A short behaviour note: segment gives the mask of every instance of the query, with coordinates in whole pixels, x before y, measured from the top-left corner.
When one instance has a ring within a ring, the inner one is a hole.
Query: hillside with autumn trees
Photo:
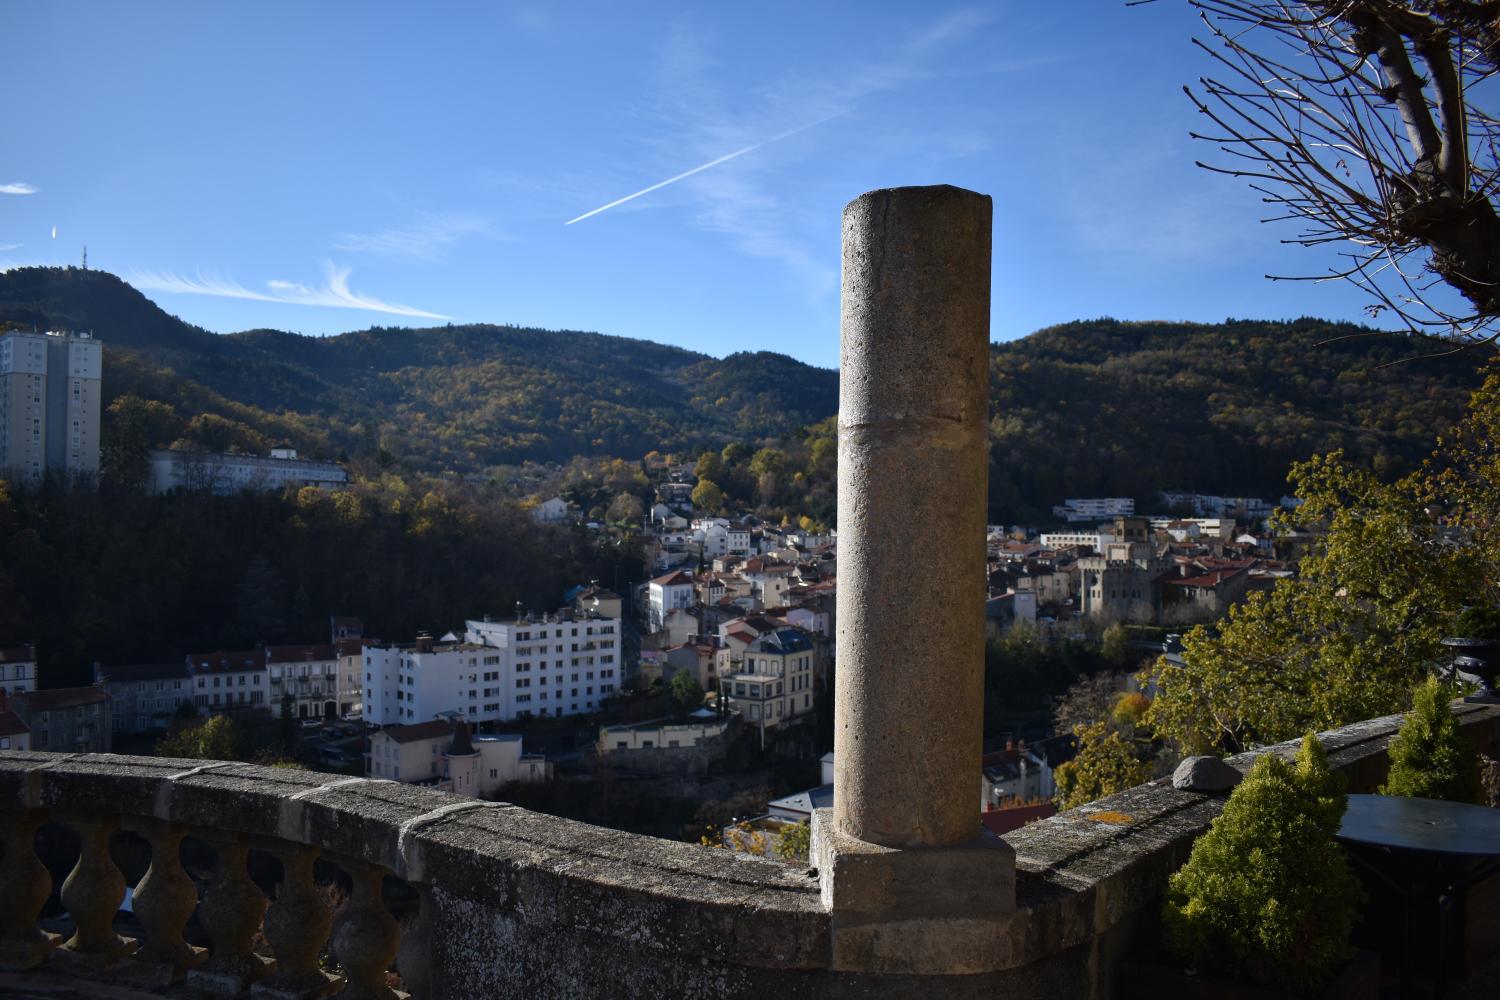
[[[418,329],[379,327],[319,339],[266,329],[219,336],[178,320],[112,274],[73,268],[21,268],[0,274],[0,324],[92,330],[106,344],[104,474],[126,483],[139,476],[146,451],[165,446],[259,452],[284,439],[309,456],[339,459],[373,470],[500,480],[516,465],[616,458],[633,463],[652,450],[696,461],[708,453],[720,456],[723,506],[830,521],[834,507],[836,373],[768,352],[739,351],[721,359],[661,344],[591,333],[477,324]],[[1147,502],[1161,488],[1277,497],[1293,461],[1338,448],[1387,479],[1416,468],[1480,382],[1474,354],[1441,357],[1443,342],[1305,318],[1291,321],[1231,320],[1218,324],[1085,320],[1054,327],[991,348],[991,519],[998,522],[1045,520],[1050,506],[1069,496],[1132,496]]]

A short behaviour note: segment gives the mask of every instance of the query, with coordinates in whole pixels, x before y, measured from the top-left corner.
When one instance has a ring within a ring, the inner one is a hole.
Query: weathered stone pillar
[[[1003,932],[1014,906],[1014,855],[1001,840],[981,832],[978,795],[982,733],[991,199],[960,188],[937,186],[869,191],[844,209],[839,445],[839,521],[834,808],[814,817],[814,854],[826,903],[834,913],[834,967],[889,972],[976,972],[1003,966],[1009,951]]]

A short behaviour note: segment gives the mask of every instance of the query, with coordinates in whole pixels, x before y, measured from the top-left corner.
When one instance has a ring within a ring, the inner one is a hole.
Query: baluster
[[[43,932],[37,925],[37,919],[51,891],[52,881],[50,874],[35,853],[35,833],[45,816],[39,812],[0,815],[0,834],[4,839],[4,858],[0,870],[0,970],[15,971],[30,969],[42,963],[50,950],[60,944],[60,936]]]
[[[341,863],[353,881],[353,893],[333,932],[333,948],[346,976],[346,985],[338,995],[343,1000],[395,1000],[397,994],[386,985],[385,976],[399,949],[400,926],[387,911],[382,900],[382,884],[385,873],[380,867],[357,862]]]
[[[182,932],[198,903],[197,887],[180,862],[180,846],[187,832],[184,828],[154,820],[140,820],[129,824],[130,828],[145,838],[151,847],[151,865],[136,887],[133,897],[133,911],[149,934],[134,960],[144,966],[138,971],[152,982],[166,985],[180,981],[188,969],[206,958],[205,949],[193,947],[184,940]]]
[[[318,965],[319,952],[329,936],[333,916],[314,884],[314,862],[319,854],[317,848],[287,844],[275,851],[283,864],[284,878],[266,915],[263,929],[274,950],[277,968],[273,976],[252,986],[252,997],[274,1000],[308,1000],[332,993],[340,983],[339,978],[323,972]]]
[[[82,841],[79,860],[61,887],[61,901],[75,923],[75,933],[62,947],[65,952],[97,969],[109,968],[123,956],[135,950],[136,940],[115,934],[112,924],[125,894],[125,879],[110,857],[109,839],[118,822],[113,817],[93,820],[79,820],[70,822]]]
[[[199,910],[200,918],[212,942],[211,956],[201,968],[190,971],[187,979],[190,986],[210,995],[235,995],[268,973],[267,962],[252,951],[252,942],[267,908],[267,900],[248,875],[246,868],[248,846],[239,841],[211,840],[218,854],[214,880],[206,889]]]
[[[418,910],[401,924],[401,937],[397,960],[403,990],[415,1000],[429,1000],[432,996],[431,978],[432,966],[432,939],[431,922],[434,911],[430,888],[423,884],[416,884],[420,905]]]

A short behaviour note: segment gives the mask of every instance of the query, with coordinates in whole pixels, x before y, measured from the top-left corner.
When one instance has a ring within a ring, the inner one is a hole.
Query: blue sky
[[[1179,88],[1206,70],[1189,41],[1196,22],[1177,0],[1131,9],[1118,0],[970,5],[849,3],[662,4],[396,3],[57,3],[7,4],[7,56],[0,73],[8,100],[0,110],[0,266],[76,263],[86,244],[90,264],[130,279],[170,312],[218,332],[266,326],[320,335],[371,326],[477,321],[591,330],[676,344],[713,354],[767,348],[827,367],[837,363],[839,220],[843,205],[868,188],[949,182],[993,195],[996,204],[992,337],[1001,341],[1076,318],[1194,319],[1315,315],[1360,320],[1363,297],[1343,284],[1269,283],[1262,274],[1322,271],[1327,260],[1278,243],[1293,230],[1257,223],[1263,207],[1243,185],[1193,167],[1213,150],[1186,137],[1198,118]],[[750,151],[573,223],[568,220],[748,147]]]

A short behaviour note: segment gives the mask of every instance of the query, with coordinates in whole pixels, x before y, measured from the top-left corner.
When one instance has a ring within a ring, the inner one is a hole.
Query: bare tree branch
[[[1210,171],[1244,179],[1274,210],[1265,221],[1301,223],[1301,232],[1284,241],[1310,247],[1345,241],[1354,245],[1346,266],[1306,280],[1349,280],[1371,296],[1370,314],[1391,313],[1413,330],[1442,333],[1463,344],[1489,344],[1500,334],[1500,156],[1500,114],[1473,103],[1489,90],[1480,86],[1500,72],[1500,1],[1477,0],[1190,0],[1207,32],[1194,42],[1222,68],[1223,77],[1205,77],[1184,92],[1214,127],[1192,135],[1216,146],[1228,162],[1198,164]]]

